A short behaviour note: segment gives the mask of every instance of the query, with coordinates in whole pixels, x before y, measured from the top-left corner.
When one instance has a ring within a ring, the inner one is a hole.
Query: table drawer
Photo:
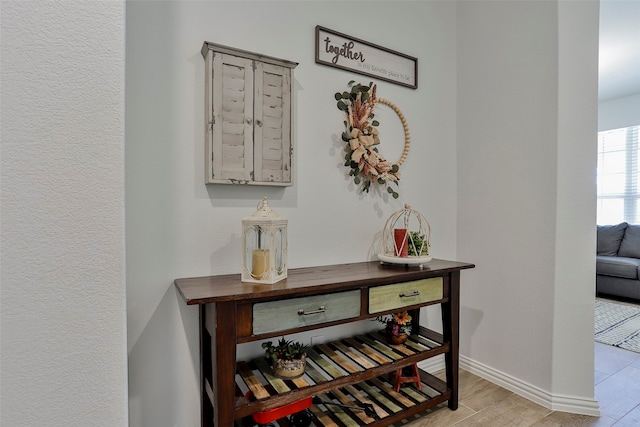
[[[369,313],[376,313],[439,300],[443,298],[443,277],[431,278],[383,286],[373,287],[369,289]]]
[[[253,304],[253,334],[267,333],[329,322],[356,317],[360,315],[360,290],[344,292],[274,301]]]

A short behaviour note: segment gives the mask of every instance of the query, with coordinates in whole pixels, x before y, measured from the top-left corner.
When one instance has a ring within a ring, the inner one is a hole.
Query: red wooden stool
[[[399,391],[401,383],[410,382],[416,383],[417,390],[422,390],[421,380],[418,371],[417,365],[415,363],[404,368],[399,369],[389,374],[390,380],[394,381],[394,389],[397,393]],[[407,370],[404,373],[403,370]]]

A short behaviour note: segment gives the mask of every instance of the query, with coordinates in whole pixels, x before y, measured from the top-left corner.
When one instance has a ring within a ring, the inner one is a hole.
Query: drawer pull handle
[[[323,305],[316,310],[307,312],[306,313],[304,309],[299,309],[298,311],[298,315],[309,315],[323,313],[326,311],[326,307]]]
[[[414,290],[413,292],[409,294],[401,293],[400,292],[399,297],[408,297],[419,296],[420,294],[419,290]]]

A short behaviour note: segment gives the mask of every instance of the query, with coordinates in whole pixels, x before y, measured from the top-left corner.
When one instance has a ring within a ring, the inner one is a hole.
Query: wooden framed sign
[[[353,72],[415,89],[418,85],[417,77],[418,65],[418,59],[338,32],[316,25],[315,37],[316,45],[315,63],[321,64]]]

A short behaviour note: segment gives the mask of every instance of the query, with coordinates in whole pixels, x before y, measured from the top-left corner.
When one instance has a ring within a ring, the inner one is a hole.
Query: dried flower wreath
[[[351,80],[348,84],[350,88],[349,92],[336,93],[337,108],[345,113],[347,118],[344,122],[346,130],[342,133],[342,139],[346,144],[345,166],[351,168],[349,175],[354,177],[354,181],[356,185],[362,184],[362,189],[368,193],[372,182],[387,186],[387,192],[396,200],[400,195],[389,185],[390,181],[397,185],[400,178],[399,168],[407,157],[410,143],[410,136],[408,126],[404,116],[397,106],[390,101],[376,96],[377,86],[371,82],[368,87]],[[374,117],[374,110],[377,104],[387,105],[397,113],[403,125],[405,134],[405,144],[402,156],[396,163],[392,164],[384,158],[376,146],[380,143],[377,127],[379,123]]]

